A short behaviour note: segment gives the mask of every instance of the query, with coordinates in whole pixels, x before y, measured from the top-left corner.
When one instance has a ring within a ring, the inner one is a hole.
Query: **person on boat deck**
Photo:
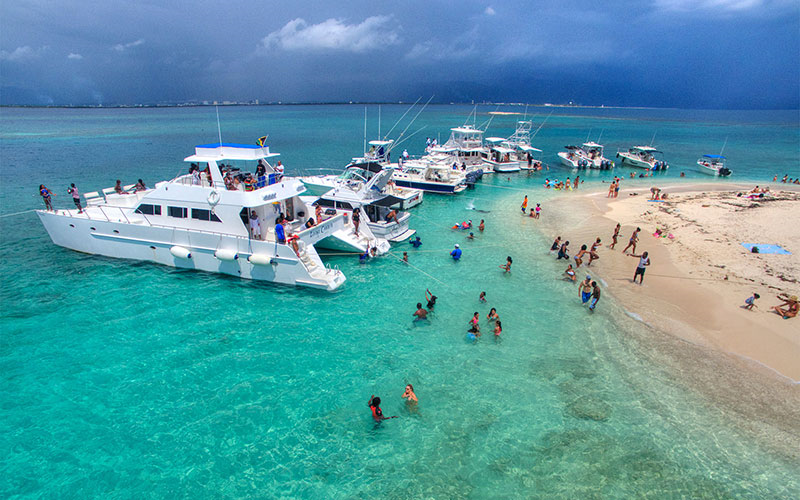
[[[322,220],[322,208],[320,204],[317,204],[315,208],[315,215],[317,223],[320,223]]]
[[[246,176],[244,181],[245,191],[253,191],[255,188],[255,180],[252,175],[248,172]]]
[[[134,192],[146,191],[147,189],[145,184],[142,179],[138,179],[138,180],[134,187]]]
[[[261,240],[261,227],[259,219],[257,214],[254,210],[250,212],[249,223],[251,231],[251,238]]]
[[[459,246],[458,244],[455,244],[454,250],[449,253],[452,257],[454,261],[459,261],[462,254],[462,251]]]
[[[78,209],[78,214],[83,213],[80,200],[80,194],[73,182],[70,187],[67,191],[73,198],[73,202]]]
[[[40,194],[42,197],[48,211],[54,211],[51,200],[51,196],[56,196],[51,191],[42,184],[39,187]]]
[[[283,178],[284,172],[284,167],[281,162],[282,161],[278,161],[277,166],[276,164],[275,169],[277,176],[278,181],[282,178]]]
[[[283,220],[279,217],[278,221],[276,221],[275,230],[276,238],[279,244],[286,244],[285,230],[283,224],[282,225]]]
[[[211,173],[210,168],[209,166],[206,166],[206,168],[202,170],[206,177],[206,179],[210,187],[212,184],[212,177]]]
[[[393,208],[386,216],[385,218],[386,222],[390,222],[394,219],[394,222],[399,224],[396,212]]]
[[[265,166],[261,162],[264,160],[259,160],[259,164],[257,165],[256,172],[256,176],[257,180],[256,187],[261,188],[265,187],[267,184],[266,170]]]
[[[305,224],[305,227],[308,228],[314,227],[316,225],[314,219],[315,218],[309,218]]]
[[[117,194],[128,194],[128,192],[124,190],[122,186],[121,185],[121,180],[116,180],[116,183],[114,189]]]
[[[355,236],[358,236],[358,231],[360,223],[360,209],[357,208],[353,210],[352,215],[352,220],[354,227],[354,232]]]
[[[230,172],[227,172],[224,178],[224,180],[225,186],[227,190],[237,190],[234,179],[231,174]]]

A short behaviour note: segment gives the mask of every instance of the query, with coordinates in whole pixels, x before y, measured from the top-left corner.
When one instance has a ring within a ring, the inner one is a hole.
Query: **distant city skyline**
[[[795,109],[800,107],[800,3],[792,0],[647,0],[640,2],[613,1],[603,4],[581,0],[557,3],[510,1],[503,2],[467,1],[455,7],[449,2],[412,2],[393,4],[357,1],[342,5],[319,1],[285,3],[236,0],[223,6],[191,4],[169,0],[157,4],[110,2],[52,5],[23,0],[0,5],[0,105],[142,105],[217,102],[409,102],[434,95],[434,102],[512,102],[622,106],[753,109]]]

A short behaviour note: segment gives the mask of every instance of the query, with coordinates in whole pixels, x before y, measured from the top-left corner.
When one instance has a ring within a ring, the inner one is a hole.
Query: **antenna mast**
[[[364,114],[364,136],[363,153],[365,157],[366,155],[367,135],[367,108],[365,105]]]
[[[218,106],[215,105],[217,122],[218,128],[218,133],[219,143],[222,147],[221,130],[219,115]]]

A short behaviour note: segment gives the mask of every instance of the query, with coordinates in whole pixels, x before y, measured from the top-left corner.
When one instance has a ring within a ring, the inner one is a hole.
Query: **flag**
[[[267,137],[266,135],[257,139],[257,145],[264,148]]]

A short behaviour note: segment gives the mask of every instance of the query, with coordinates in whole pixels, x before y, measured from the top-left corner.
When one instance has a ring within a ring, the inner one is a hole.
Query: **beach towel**
[[[664,202],[667,200],[646,200],[649,202]]]
[[[773,254],[792,255],[788,250],[784,249],[778,245],[768,244],[763,244],[741,243],[741,245],[751,252],[753,247],[757,247],[760,254]]]

